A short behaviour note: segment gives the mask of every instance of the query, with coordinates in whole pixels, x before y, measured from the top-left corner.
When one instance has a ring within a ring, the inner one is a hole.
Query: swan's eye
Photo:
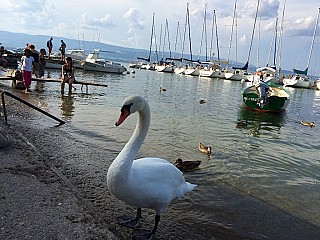
[[[121,115],[123,115],[125,111],[126,110],[130,115],[130,109],[133,104],[134,103],[129,103],[131,104],[125,105],[123,106],[121,110]]]

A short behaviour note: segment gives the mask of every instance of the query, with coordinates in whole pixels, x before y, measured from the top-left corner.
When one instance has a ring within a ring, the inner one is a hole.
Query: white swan
[[[186,182],[181,171],[168,161],[160,158],[143,158],[135,160],[136,155],[144,141],[150,125],[150,109],[148,104],[144,98],[138,95],[131,95],[124,101],[120,116],[116,124],[117,127],[132,113],[138,112],[139,116],[137,122],[136,127],[130,139],[108,169],[107,178],[107,184],[110,192],[119,199],[130,205],[134,206],[138,208],[136,217],[131,220],[118,219],[121,224],[129,227],[136,228],[139,226],[141,215],[141,208],[149,208],[155,210],[156,214],[155,219],[155,224],[152,230],[143,234],[146,239],[152,239],[156,232],[161,215],[172,200],[182,197],[186,192],[192,191],[196,185]],[[138,229],[134,229],[133,237],[138,234],[141,240],[141,235]]]

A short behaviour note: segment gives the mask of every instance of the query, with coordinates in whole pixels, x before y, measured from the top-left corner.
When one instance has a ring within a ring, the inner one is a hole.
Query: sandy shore
[[[3,115],[0,119],[0,126],[9,134],[12,144],[0,150],[0,239],[123,239],[131,239],[131,230],[119,226],[115,220],[117,216],[124,214],[133,214],[136,210],[111,196],[106,187],[106,174],[108,167],[121,148],[118,144],[112,141],[107,141],[106,146],[100,147],[71,134],[72,124],[68,123],[60,127],[55,127],[56,123],[48,120],[33,111],[27,111],[18,104],[8,100],[10,113],[7,126],[4,122]],[[195,201],[204,189],[200,186],[182,201],[175,202],[171,205],[160,223],[156,239],[255,239],[318,239],[320,232],[319,228],[258,200],[218,186],[211,189],[212,199],[199,203]],[[151,227],[153,223],[154,213],[146,209],[143,213],[146,227]]]
[[[17,119],[10,119],[9,125],[4,124],[4,119],[0,117],[0,125],[9,135],[11,142],[7,147],[0,149],[0,213],[1,217],[0,222],[0,239],[107,239],[117,239],[108,229],[107,227],[97,223],[98,219],[87,211],[86,207],[74,186],[69,182],[57,168],[50,164],[50,152],[56,149],[45,146],[47,142],[53,140],[41,138],[44,136],[50,134],[42,129],[43,134],[38,134],[31,128],[25,128],[18,124]],[[38,138],[42,139],[43,146],[35,146],[31,139],[29,141],[26,131],[30,131],[31,138]],[[58,142],[52,142],[53,146]],[[39,151],[39,147],[44,151]]]

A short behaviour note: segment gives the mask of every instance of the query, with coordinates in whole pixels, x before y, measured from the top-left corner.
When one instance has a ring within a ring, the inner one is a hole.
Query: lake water
[[[92,143],[103,147],[106,141],[116,141],[120,143],[119,152],[131,136],[137,117],[134,115],[118,128],[113,125],[118,118],[123,100],[132,93],[140,94],[148,100],[152,113],[151,126],[145,142],[139,153],[139,157],[146,156],[156,156],[173,161],[179,158],[186,160],[202,160],[199,170],[186,174],[187,180],[207,189],[197,196],[199,203],[210,196],[210,188],[216,185],[224,185],[269,204],[320,228],[320,121],[320,91],[304,89],[287,89],[291,94],[291,100],[286,111],[280,114],[259,113],[247,110],[242,107],[241,93],[249,84],[240,82],[187,76],[141,70],[136,70],[135,74],[114,75],[112,74],[85,72],[77,69],[76,78],[80,81],[90,81],[107,84],[109,87],[99,87],[89,86],[88,94],[81,93],[80,85],[75,85],[76,89],[71,97],[61,97],[58,83],[33,84],[33,94],[37,94],[42,106],[53,114],[66,120],[72,124],[71,132],[84,139],[89,139]],[[208,156],[198,151],[197,147],[199,142],[212,147],[212,154]],[[314,128],[299,125],[299,120],[313,121],[318,125]],[[244,128],[236,128],[237,120],[248,120],[248,125]],[[59,77],[60,72],[50,71],[51,77]],[[200,99],[206,100],[206,104],[199,104]],[[160,85],[167,91],[159,92]]]

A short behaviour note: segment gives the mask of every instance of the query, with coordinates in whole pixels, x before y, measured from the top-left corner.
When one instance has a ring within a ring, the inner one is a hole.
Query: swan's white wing
[[[172,164],[166,160],[158,158],[144,158],[133,161],[130,179],[130,195],[131,203],[135,202],[134,206],[146,207],[156,209],[156,211],[162,212],[165,208],[173,199],[182,197],[185,192],[191,191],[189,183],[186,183],[181,171]]]

